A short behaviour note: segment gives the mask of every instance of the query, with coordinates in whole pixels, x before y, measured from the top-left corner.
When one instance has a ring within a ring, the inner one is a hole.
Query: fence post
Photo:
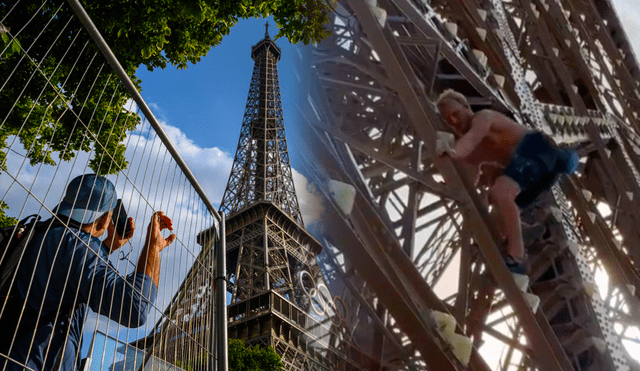
[[[221,212],[221,219],[219,231],[220,237],[218,240],[218,245],[216,251],[216,290],[215,294],[216,298],[216,309],[215,318],[216,328],[217,360],[217,371],[228,371],[228,343],[227,324],[228,320],[227,315],[227,304],[226,295],[227,291],[226,266],[226,214]]]

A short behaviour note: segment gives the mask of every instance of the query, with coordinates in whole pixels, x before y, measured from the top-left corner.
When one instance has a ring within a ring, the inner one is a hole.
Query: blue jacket
[[[150,276],[136,272],[123,277],[108,260],[108,251],[99,239],[83,231],[58,226],[36,234],[27,248],[18,272],[12,303],[7,306],[0,320],[3,336],[10,336],[16,331],[5,332],[9,327],[18,325],[18,336],[12,339],[10,358],[35,370],[51,370],[59,363],[62,369],[70,371],[76,369],[80,358],[80,341],[88,306],[94,311],[130,328],[139,327],[145,323],[149,305],[155,301],[157,289]],[[9,360],[6,370],[23,370],[22,366]],[[5,354],[10,350],[0,347],[0,352]],[[0,370],[4,363],[0,358]]]

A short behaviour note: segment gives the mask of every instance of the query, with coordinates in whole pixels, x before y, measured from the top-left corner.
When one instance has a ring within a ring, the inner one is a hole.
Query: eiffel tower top
[[[270,39],[270,38],[268,29],[269,25],[267,21],[265,24],[266,29],[264,39],[262,40],[252,47],[252,53],[251,55],[254,62],[264,50],[269,50],[273,56],[276,62],[279,61],[281,52],[280,48],[276,45],[274,41]]]
[[[259,202],[270,202],[279,208],[296,222],[303,226],[302,219],[293,181],[286,141],[277,67],[281,52],[269,36],[267,23],[265,38],[252,47],[251,56],[255,62],[237,149],[228,183],[219,209],[231,216],[249,208]]]

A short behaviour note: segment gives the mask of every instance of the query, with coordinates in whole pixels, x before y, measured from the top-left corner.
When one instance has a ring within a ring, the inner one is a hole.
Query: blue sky
[[[145,67],[139,69],[137,75],[142,81],[142,96],[151,106],[158,119],[178,128],[199,147],[217,147],[233,157],[236,149],[254,62],[250,57],[251,47],[264,38],[265,29],[265,19],[249,19],[240,21],[223,40],[221,44],[215,47],[198,63],[180,71],[173,66],[148,72]],[[282,51],[282,56],[278,66],[289,150],[294,164],[299,150],[296,146],[298,136],[296,123],[292,121],[295,108],[297,78],[293,70],[297,55],[294,45],[290,44],[284,37],[275,41]],[[269,18],[269,32],[273,39],[277,32],[275,23]]]

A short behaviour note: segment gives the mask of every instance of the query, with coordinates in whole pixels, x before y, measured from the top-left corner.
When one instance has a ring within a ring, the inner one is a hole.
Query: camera
[[[128,221],[128,217],[125,209],[121,199],[118,199],[115,208],[113,212],[112,217],[113,222],[116,227],[117,234],[121,237],[127,237],[131,231],[131,227]]]

